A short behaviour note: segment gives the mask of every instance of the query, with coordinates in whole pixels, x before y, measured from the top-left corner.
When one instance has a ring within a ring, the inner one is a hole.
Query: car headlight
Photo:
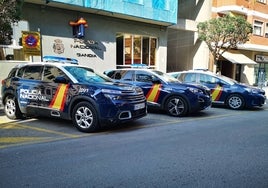
[[[193,93],[198,93],[202,94],[205,93],[201,90],[197,88],[195,88],[189,87],[188,89]]]
[[[245,88],[246,91],[250,93],[258,93],[258,90],[254,88]]]
[[[105,97],[106,97],[112,100],[120,100],[121,98],[122,92],[118,90],[104,89],[101,90]]]

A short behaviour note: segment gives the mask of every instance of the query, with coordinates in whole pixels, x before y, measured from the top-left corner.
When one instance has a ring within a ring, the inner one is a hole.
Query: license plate
[[[142,103],[134,105],[134,110],[138,110],[144,108],[145,108],[145,103]]]

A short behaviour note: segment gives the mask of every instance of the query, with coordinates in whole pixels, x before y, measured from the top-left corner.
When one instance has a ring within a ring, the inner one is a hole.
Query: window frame
[[[268,38],[268,22],[265,23],[264,33],[264,37],[267,38]]]
[[[257,36],[263,36],[264,24],[264,22],[263,21],[255,20],[254,19],[253,26],[253,34]],[[260,28],[260,33],[255,32],[259,30],[254,29],[256,28]]]
[[[263,4],[267,4],[267,0],[258,0],[256,1]]]
[[[122,65],[125,66],[130,66],[134,64],[145,64],[149,67],[154,67],[156,66],[158,45],[158,38],[156,37],[140,35],[130,34],[122,34],[123,36],[123,47],[122,45],[123,51],[123,60]],[[147,45],[149,46],[144,46]]]

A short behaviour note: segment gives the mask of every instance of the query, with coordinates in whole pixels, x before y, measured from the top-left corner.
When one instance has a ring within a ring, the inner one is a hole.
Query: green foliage
[[[18,22],[21,18],[20,18],[22,6],[24,1],[22,0],[0,0],[0,44],[9,44],[11,43],[12,35],[12,29],[11,25],[14,23]]]
[[[205,42],[208,46],[214,57],[214,60],[217,61],[222,53],[229,50],[231,48],[237,48],[237,45],[240,44],[246,43],[249,39],[250,35],[252,32],[252,28],[251,24],[247,22],[245,18],[241,16],[237,16],[225,15],[227,16],[216,18],[210,19],[209,21],[201,22],[197,25],[198,31],[199,39]]]

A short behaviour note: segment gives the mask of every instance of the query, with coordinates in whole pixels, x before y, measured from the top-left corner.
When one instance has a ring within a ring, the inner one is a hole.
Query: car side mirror
[[[219,81],[218,80],[217,84],[222,87],[224,84],[225,83],[223,83]]]
[[[57,76],[54,80],[55,83],[60,83],[67,84],[68,82],[68,81],[65,77],[59,76]]]
[[[155,84],[161,84],[161,80],[155,77],[153,78],[152,79],[152,83]]]

